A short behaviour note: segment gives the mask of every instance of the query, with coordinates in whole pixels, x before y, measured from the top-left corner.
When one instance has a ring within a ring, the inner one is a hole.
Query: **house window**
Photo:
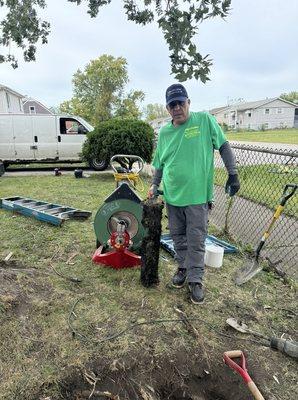
[[[10,101],[10,97],[8,93],[6,91],[6,95],[7,107],[9,111],[10,109],[11,104]]]
[[[250,112],[247,114],[249,118],[250,116],[251,118],[251,112]]]
[[[29,106],[29,113],[32,114],[36,114],[36,111],[35,106]]]
[[[277,108],[277,114],[282,114],[283,113],[283,109],[281,108]]]
[[[23,109],[23,108],[21,99],[19,97],[19,108],[22,113]]]
[[[270,109],[268,108],[264,110],[266,111],[263,113],[268,114],[270,113]]]
[[[269,129],[269,123],[264,123],[263,126],[264,124],[264,129]]]

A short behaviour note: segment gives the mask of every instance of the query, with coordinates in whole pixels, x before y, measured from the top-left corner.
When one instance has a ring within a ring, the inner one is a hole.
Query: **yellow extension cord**
[[[138,173],[135,173],[132,172],[128,173],[114,173],[114,177],[117,183],[118,182],[125,180],[128,180],[129,182],[137,191],[142,192],[144,191],[144,184]],[[138,183],[141,187],[140,189],[136,187]]]

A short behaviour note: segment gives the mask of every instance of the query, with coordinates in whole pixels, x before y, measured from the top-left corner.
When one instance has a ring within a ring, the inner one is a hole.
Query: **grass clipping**
[[[141,284],[146,287],[156,286],[159,282],[158,269],[160,245],[162,211],[163,209],[163,203],[155,199],[147,199],[142,202],[143,210],[142,223],[146,230],[146,236],[142,239],[141,252],[142,261],[141,264]]]

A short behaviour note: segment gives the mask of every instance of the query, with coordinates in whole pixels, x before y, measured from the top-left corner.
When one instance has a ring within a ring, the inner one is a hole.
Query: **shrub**
[[[94,159],[109,161],[112,156],[116,154],[124,154],[137,155],[147,162],[151,162],[152,157],[154,132],[152,127],[148,124],[139,120],[121,119],[112,119],[98,124],[93,131],[87,134],[87,139],[84,143],[82,153],[84,159],[90,162]]]
[[[224,122],[220,123],[219,124],[224,132],[227,132],[229,129],[228,125]]]

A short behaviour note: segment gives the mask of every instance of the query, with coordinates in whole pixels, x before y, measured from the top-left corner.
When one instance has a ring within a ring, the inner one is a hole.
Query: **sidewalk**
[[[228,222],[229,231],[235,239],[239,240],[243,243],[250,244],[256,248],[264,232],[268,227],[273,215],[273,210],[252,201],[236,196],[235,197]],[[286,272],[293,277],[298,277],[297,263],[298,257],[298,220],[293,217],[289,217],[282,214],[276,223],[271,234],[266,243],[262,251],[262,256],[268,256],[272,262],[281,260],[279,266]],[[215,205],[210,215],[210,221],[219,228],[224,228],[227,208],[227,198],[223,187],[215,186]],[[285,241],[289,247],[277,247],[270,249],[271,246],[279,246],[281,240],[284,245]],[[287,229],[291,225],[291,230]]]

